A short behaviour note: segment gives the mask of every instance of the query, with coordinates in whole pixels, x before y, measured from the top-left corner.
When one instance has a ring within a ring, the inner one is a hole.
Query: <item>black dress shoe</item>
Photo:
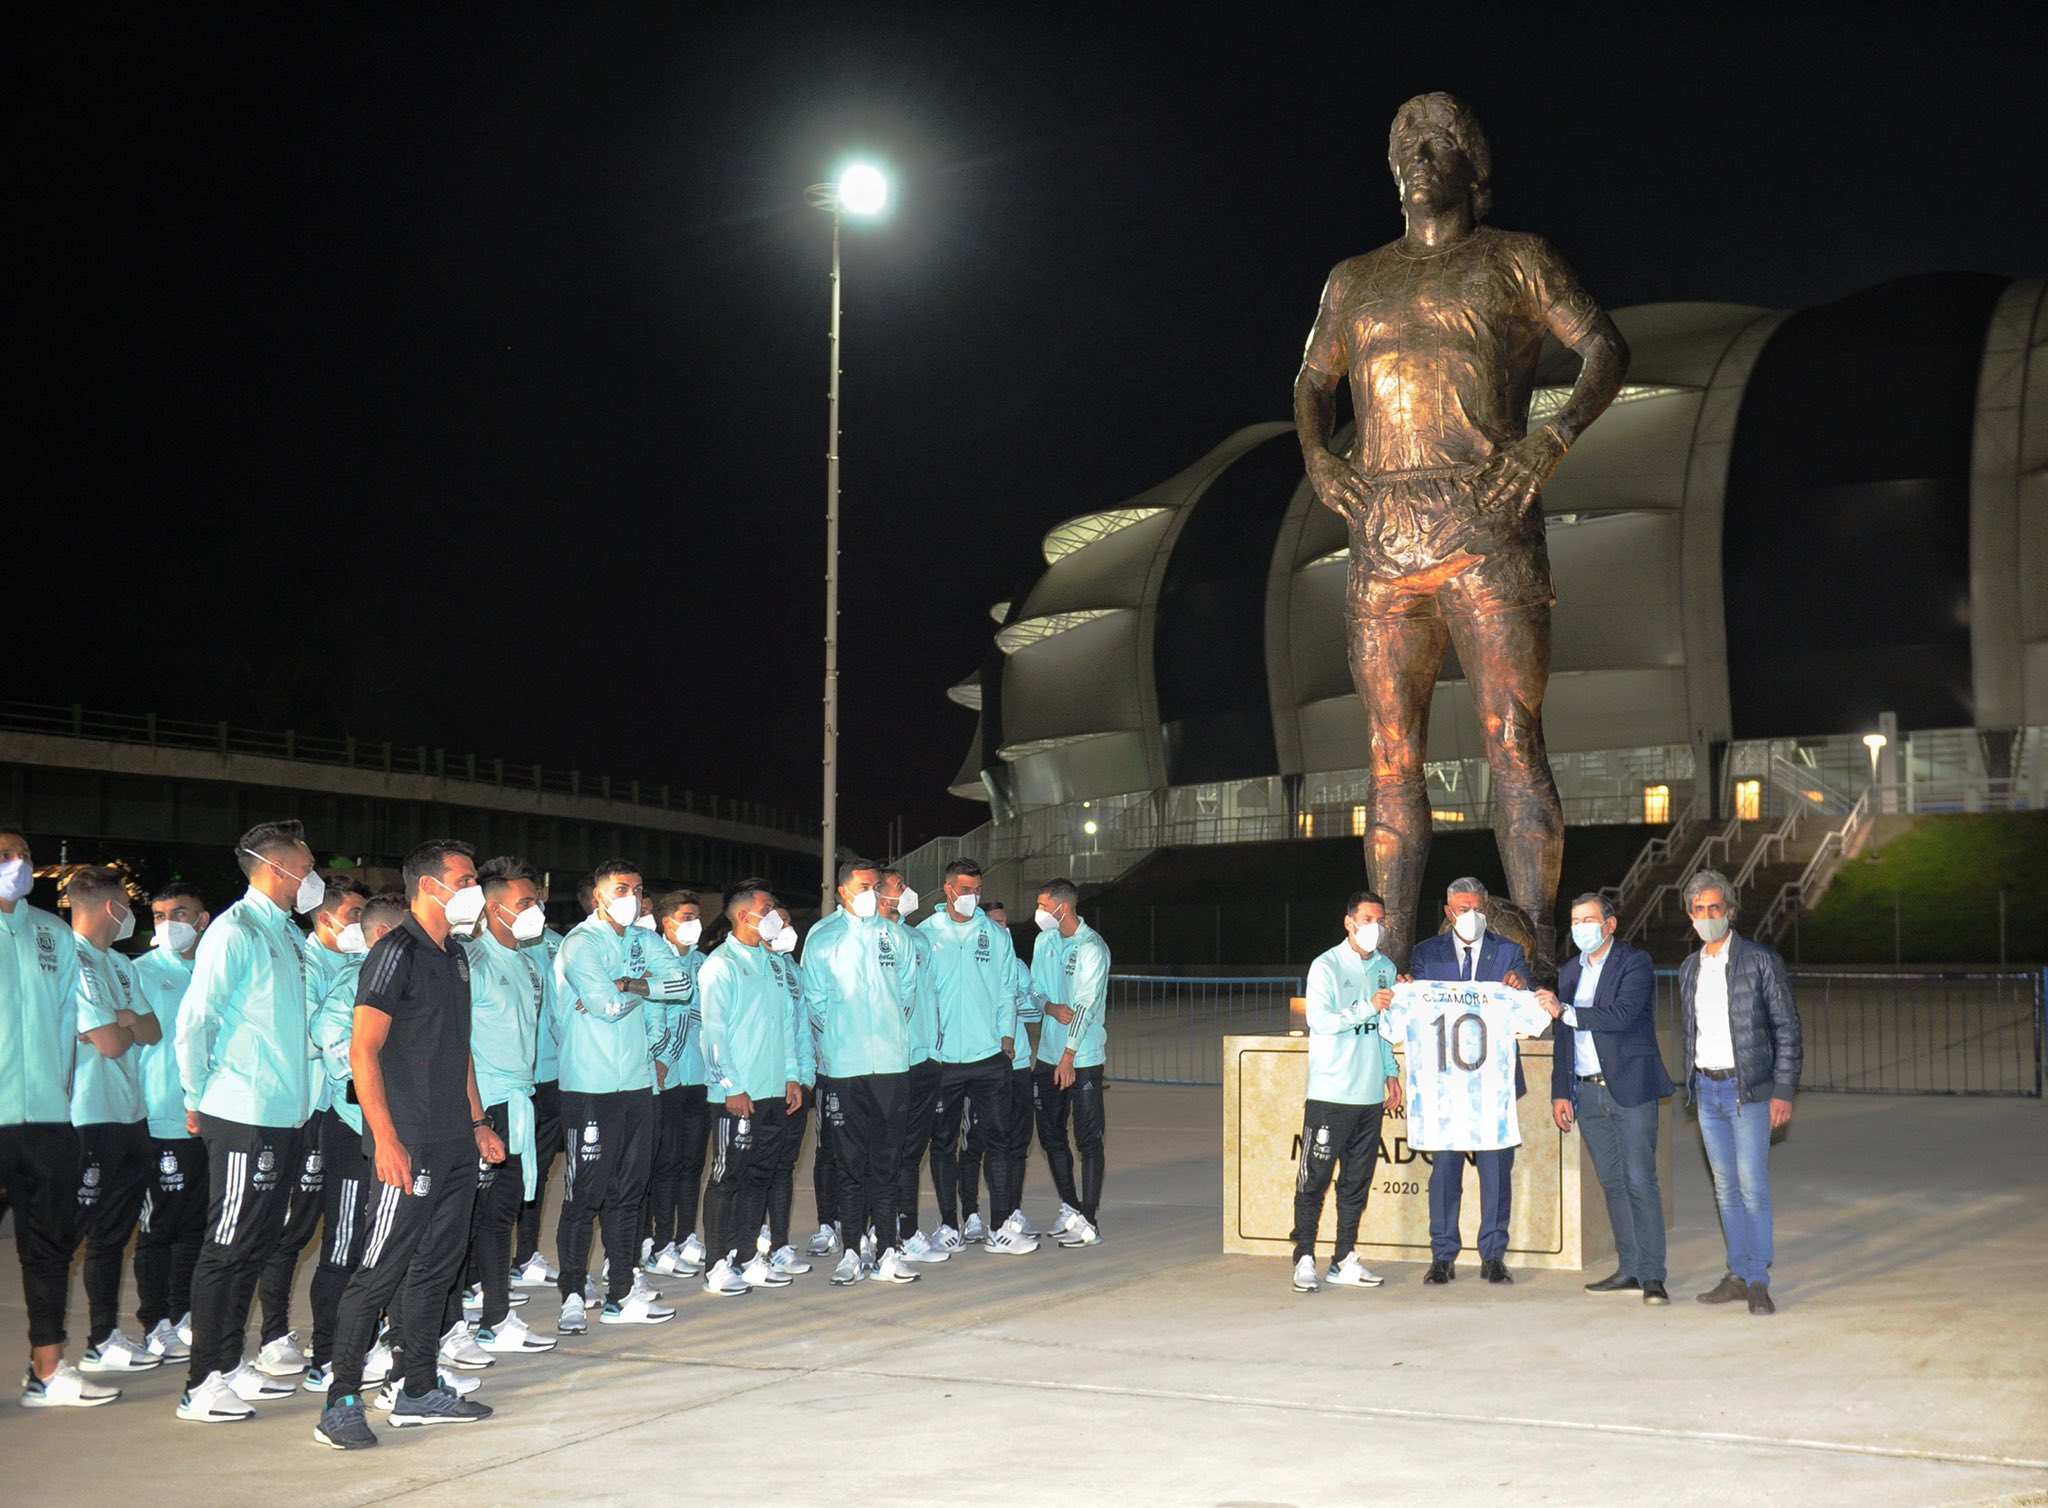
[[[1584,1285],[1586,1293],[1600,1293],[1631,1292],[1639,1290],[1642,1286],[1636,1278],[1617,1271],[1604,1279]]]
[[[1455,1280],[1455,1261],[1444,1259],[1437,1259],[1432,1261],[1424,1280],[1428,1284],[1445,1284]]]
[[[1752,1315],[1770,1315],[1775,1313],[1775,1305],[1770,1296],[1767,1284],[1757,1283],[1750,1283],[1747,1290],[1748,1308]]]
[[[1721,1304],[1744,1299],[1748,1296],[1748,1284],[1728,1272],[1715,1287],[1696,1296],[1697,1301],[1704,1304]]]
[[[1642,1283],[1643,1302],[1647,1305],[1657,1306],[1669,1304],[1670,1300],[1664,1282],[1650,1280]]]
[[[1485,1281],[1493,1283],[1513,1283],[1512,1278],[1501,1259],[1482,1260],[1480,1268],[1480,1275]]]

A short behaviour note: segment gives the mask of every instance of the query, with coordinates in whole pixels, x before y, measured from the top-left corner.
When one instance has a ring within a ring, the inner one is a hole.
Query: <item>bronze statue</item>
[[[1562,855],[1564,817],[1544,746],[1541,712],[1549,670],[1552,590],[1539,493],[1570,445],[1620,389],[1629,359],[1626,342],[1547,241],[1483,224],[1490,202],[1490,154],[1476,119],[1452,96],[1435,92],[1403,104],[1390,131],[1389,158],[1407,226],[1402,238],[1338,265],[1330,275],[1295,386],[1295,421],[1317,498],[1348,521],[1350,545],[1348,600],[1351,675],[1370,722],[1374,790],[1366,854],[1371,882],[1387,901],[1386,951],[1405,967],[1431,833],[1424,764],[1431,697],[1448,645],[1455,645],[1478,709],[1494,785],[1496,835],[1511,894],[1537,936],[1536,970],[1554,978],[1552,919]],[[1531,434],[1525,431],[1535,370],[1546,330],[1584,362],[1565,408]],[[1347,454],[1333,453],[1337,386],[1349,378],[1357,436]]]

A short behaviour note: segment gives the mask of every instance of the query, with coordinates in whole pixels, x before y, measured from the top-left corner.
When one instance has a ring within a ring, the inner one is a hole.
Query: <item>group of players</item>
[[[836,907],[802,940],[766,881],[736,883],[711,919],[694,891],[648,898],[637,866],[601,863],[580,886],[583,919],[563,936],[546,924],[547,880],[517,857],[483,861],[453,839],[424,844],[404,861],[404,893],[371,894],[347,872],[321,876],[299,824],[280,821],[244,833],[235,853],[250,888],[217,918],[190,886],[170,885],[151,900],[155,945],[133,961],[120,950],[138,921],[121,874],[90,866],[68,876],[69,925],[25,902],[35,874],[26,836],[0,826],[0,1177],[13,1201],[31,1332],[24,1406],[97,1406],[120,1396],[98,1377],[187,1363],[179,1419],[226,1423],[300,1390],[328,1395],[315,1438],[342,1450],[375,1445],[367,1408],[386,1409],[393,1426],[482,1420],[476,1376],[503,1355],[543,1352],[599,1323],[656,1324],[675,1318],[660,1285],[687,1278],[717,1297],[785,1287],[820,1259],[835,1286],[908,1283],[972,1245],[1007,1256],[1038,1249],[1021,1197],[1034,1124],[1061,1204],[1050,1233],[1064,1247],[1100,1243],[1107,944],[1077,913],[1077,888],[1056,878],[1037,895],[1029,970],[971,859],[948,866],[940,907],[913,927],[921,901],[900,872],[860,859],[839,866]],[[794,1172],[814,1104],[817,1231],[799,1250],[790,1230]],[[76,1367],[64,1361],[69,1268],[81,1242],[91,1341]],[[288,1314],[298,1261],[318,1236],[306,1347]],[[540,1252],[541,1206],[557,1155],[565,1162],[554,1264]],[[121,1330],[117,1298],[132,1236],[140,1338]],[[552,1335],[522,1316],[537,1288],[561,1295]],[[919,1183],[929,1160],[938,1222],[922,1226]],[[250,1309],[260,1308],[259,1349],[243,1354]],[[593,1227],[601,1227],[606,1261],[589,1272]]]

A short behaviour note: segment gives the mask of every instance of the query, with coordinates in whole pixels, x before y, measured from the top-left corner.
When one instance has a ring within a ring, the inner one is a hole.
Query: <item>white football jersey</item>
[[[1552,1020],[1530,992],[1494,982],[1412,981],[1394,986],[1392,1003],[1382,1018],[1382,1035],[1403,1046],[1408,1144],[1418,1150],[1497,1150],[1521,1145],[1515,1102],[1516,1037],[1540,1035]]]

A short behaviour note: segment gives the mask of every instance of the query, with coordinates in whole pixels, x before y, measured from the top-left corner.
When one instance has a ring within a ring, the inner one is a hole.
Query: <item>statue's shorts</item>
[[[1349,609],[1353,619],[1416,618],[1487,615],[1555,602],[1539,498],[1528,510],[1481,508],[1476,494],[1480,465],[1385,473],[1367,480],[1368,504],[1348,518],[1350,539]]]

